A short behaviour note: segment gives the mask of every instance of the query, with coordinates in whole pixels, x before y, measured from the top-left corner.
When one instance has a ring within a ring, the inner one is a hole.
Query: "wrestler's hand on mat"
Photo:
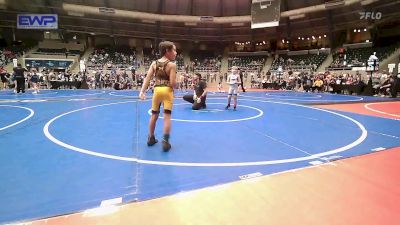
[[[194,101],[197,101],[198,98],[197,95],[194,95],[193,98]]]
[[[145,100],[146,98],[146,97],[144,92],[140,92],[139,96],[141,100]]]

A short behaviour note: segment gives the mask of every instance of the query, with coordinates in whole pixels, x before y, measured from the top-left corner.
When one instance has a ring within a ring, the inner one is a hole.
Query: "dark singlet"
[[[160,62],[157,60],[156,59],[156,64],[155,81],[155,87],[168,86],[170,86],[169,75],[165,72],[165,68],[166,66],[170,61],[168,60],[164,62]]]
[[[31,82],[33,83],[37,83],[39,79],[39,78],[37,74],[33,74],[31,78]]]

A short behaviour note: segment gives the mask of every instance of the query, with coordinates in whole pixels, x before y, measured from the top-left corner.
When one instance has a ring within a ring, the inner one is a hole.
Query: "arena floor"
[[[240,93],[237,111],[225,110],[226,96],[222,93],[209,92],[206,109],[194,112],[181,98],[186,92],[177,92],[174,106],[171,138],[172,150],[167,153],[162,152],[160,144],[150,147],[146,146],[151,100],[139,101],[137,91],[85,90],[44,90],[37,94],[27,93],[17,95],[10,91],[0,91],[0,171],[0,223],[13,223],[27,221],[32,224],[84,224],[106,224],[111,221],[115,224],[125,224],[133,217],[141,224],[204,224],[211,218],[223,224],[261,224],[303,224],[360,224],[374,220],[390,225],[400,219],[398,214],[400,195],[398,191],[400,166],[397,162],[400,158],[400,99],[318,93],[282,92],[252,92]],[[162,135],[162,123],[158,123],[155,135],[160,139]]]

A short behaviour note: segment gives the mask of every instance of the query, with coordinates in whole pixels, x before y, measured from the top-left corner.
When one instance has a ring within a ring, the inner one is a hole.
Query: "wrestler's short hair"
[[[161,56],[164,56],[165,55],[167,51],[171,51],[172,50],[174,45],[176,45],[172,42],[168,41],[162,41],[164,42],[160,42],[159,45],[159,49]]]

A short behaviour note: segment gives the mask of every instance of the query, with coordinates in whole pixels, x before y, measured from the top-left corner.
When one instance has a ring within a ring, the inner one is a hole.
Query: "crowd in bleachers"
[[[281,55],[273,61],[271,68],[271,70],[277,70],[282,67],[282,70],[304,71],[305,70],[312,71],[316,71],[319,66],[323,63],[327,56],[327,54],[308,54],[304,55]]]
[[[270,71],[266,74],[261,73],[265,62],[265,56],[237,56],[228,58],[228,67],[238,66],[241,71],[245,84],[250,80],[252,88],[269,88],[291,90],[336,92],[332,86],[345,85],[358,85],[365,86],[366,81],[355,75],[343,73],[333,73],[315,74],[316,70],[326,58],[327,54],[288,55],[284,54],[277,57],[273,62]],[[159,57],[159,53],[152,49],[144,49],[144,61],[138,62],[135,50],[127,47],[104,47],[96,49],[89,57],[87,64],[88,68],[87,73],[58,72],[46,70],[40,72],[41,81],[46,87],[51,88],[50,82],[72,82],[85,80],[91,88],[129,89],[140,86],[144,79],[145,74],[139,74],[134,70],[142,65],[148,65]],[[227,78],[227,73],[220,73],[222,56],[192,55],[190,64],[184,65],[183,54],[178,54],[176,60],[178,71],[177,80],[181,87],[191,87],[191,74],[202,71],[203,77],[207,82],[218,82],[223,83]],[[386,47],[384,48],[376,48],[348,49],[345,53],[347,61],[351,60],[351,66],[364,65],[363,61],[369,57],[374,50],[378,58],[383,59],[393,53],[395,47]],[[23,53],[24,48],[8,48],[0,50],[0,66],[12,62],[12,59]],[[380,89],[389,83],[390,77],[383,75],[381,79],[374,79],[374,94],[387,95]],[[1,67],[2,80],[6,80],[8,85],[13,85],[12,73],[8,73]],[[66,53],[61,50],[38,49],[38,52]],[[334,54],[334,64],[339,60],[342,54]],[[27,81],[29,82],[30,73],[27,74]],[[276,70],[281,67],[281,71]]]
[[[195,72],[216,72],[220,70],[221,66],[221,56],[213,57],[215,56],[204,56],[198,55],[196,56],[192,56],[191,59],[191,65],[187,65],[187,70],[191,70]]]
[[[13,47],[1,48],[0,49],[0,66],[4,66],[3,67],[10,63],[12,63],[13,58],[17,58],[23,55],[26,50],[26,48],[18,46],[11,46]]]
[[[160,55],[158,51],[155,50],[157,49],[148,48],[144,48],[143,51],[143,63],[146,69],[146,70],[150,67],[151,63],[160,58]]]
[[[139,68],[141,63],[137,60],[136,53],[135,49],[129,47],[120,46],[122,47],[109,47],[99,48],[95,49],[93,53],[89,57],[87,60],[87,64],[88,68],[93,69],[97,68],[98,69],[126,68],[132,67]]]
[[[396,46],[386,46],[388,47],[372,48],[368,47],[362,48],[344,49],[342,48],[333,54],[333,61],[329,68],[336,68],[357,67],[365,67],[368,60],[371,55],[375,53],[379,60],[382,60],[386,58],[390,55],[396,50]]]
[[[184,71],[184,59],[182,54],[177,54],[176,59],[177,71]]]
[[[250,72],[257,72],[257,73],[261,72],[265,62],[266,56],[236,56],[232,57],[228,57],[228,67],[230,68],[233,66],[237,66],[241,71]]]

